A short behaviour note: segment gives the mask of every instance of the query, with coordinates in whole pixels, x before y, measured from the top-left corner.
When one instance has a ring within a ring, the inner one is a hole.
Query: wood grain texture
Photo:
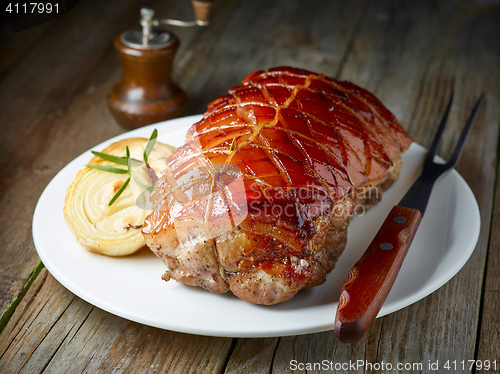
[[[72,158],[59,153],[50,163],[44,164],[39,161],[52,145],[54,131],[62,130],[59,126],[71,101],[82,87],[89,74],[101,57],[103,52],[108,49],[108,41],[104,39],[97,42],[93,39],[100,39],[100,32],[104,35],[114,33],[113,27],[101,25],[95,27],[91,26],[95,21],[93,7],[84,8],[77,12],[72,12],[53,23],[51,30],[23,55],[0,83],[0,111],[2,115],[2,136],[0,142],[3,157],[0,161],[0,210],[11,214],[2,214],[0,218],[0,234],[5,244],[1,253],[2,265],[0,281],[3,292],[0,296],[0,309],[3,311],[13,297],[19,292],[37,261],[31,238],[31,219],[35,204],[43,188],[54,174]],[[89,30],[88,39],[80,38],[82,25]],[[99,9],[105,15],[112,14],[113,5]],[[20,209],[11,210],[14,205]]]
[[[484,361],[488,360],[492,362],[500,359],[500,318],[499,314],[500,308],[500,211],[500,164],[498,164],[495,197],[492,219],[491,230],[491,235],[489,243],[488,258],[485,271],[485,283],[484,285],[482,307],[479,324],[480,329],[479,334],[477,359]],[[500,367],[497,367],[500,372]]]
[[[33,47],[38,40],[43,37],[45,33],[51,26],[51,21],[38,26],[14,33],[12,31],[9,24],[6,22],[0,24],[0,49],[2,52],[2,57],[0,60],[0,79],[2,79],[7,73],[11,67],[15,66],[18,61],[29,49]]]
[[[36,202],[45,187],[58,171],[79,154],[109,138],[125,131],[113,119],[107,107],[106,96],[120,79],[121,73],[118,57],[112,46],[113,38],[121,31],[137,22],[140,3],[111,1],[104,4],[97,1],[87,1],[79,4],[70,13],[51,22],[51,28],[30,48],[23,49],[24,55],[18,57],[0,83],[0,106],[2,135],[0,139],[0,213],[0,235],[4,244],[0,253],[0,314],[21,291],[38,260],[31,237],[31,222]],[[186,17],[191,15],[183,13],[185,7],[168,4],[167,8],[160,0],[157,8]],[[117,19],[113,22],[95,22],[100,17],[104,19]],[[185,39],[189,40],[190,34],[184,34]]]
[[[331,332],[267,339],[232,339],[203,337],[165,331],[135,324],[102,311],[75,297],[43,270],[0,335],[0,372],[89,372],[152,372],[274,373],[291,372],[290,361],[305,362],[364,360],[371,362],[419,362],[472,359],[499,359],[498,287],[500,190],[494,194],[498,157],[500,78],[498,71],[500,64],[500,4],[495,1],[364,1],[340,2],[312,1],[217,0],[212,25],[206,29],[174,29],[181,41],[172,75],[189,96],[188,114],[200,113],[210,101],[241,81],[250,71],[288,64],[348,79],[374,92],[393,111],[417,142],[428,146],[449,94],[455,90],[455,100],[440,154],[448,156],[470,109],[482,91],[486,96],[458,168],[477,198],[482,220],[479,242],[469,262],[451,281],[423,300],[375,321],[366,336],[358,343],[339,344]],[[49,180],[74,157],[102,141],[123,132],[107,110],[106,95],[122,76],[112,40],[119,32],[136,24],[141,1],[80,1],[70,13],[47,24],[39,35],[31,34],[4,49],[2,44],[0,84],[0,152],[0,237],[3,244],[0,253],[0,313],[20,293],[38,260],[31,238],[31,220],[36,201]],[[148,3],[163,17],[189,19],[193,17],[189,2],[156,0]],[[402,372],[434,373],[426,369]],[[332,372],[336,370],[308,370],[308,372]],[[359,374],[377,371],[358,369]]]
[[[187,90],[190,101],[187,114],[196,114],[205,110],[207,104],[215,98],[227,92],[228,88],[238,85],[248,73],[277,66],[286,65],[296,66],[314,71],[318,71],[334,77],[349,47],[349,42],[356,29],[357,21],[367,1],[361,0],[342,2],[317,0],[305,1],[256,1],[249,0],[215,2],[215,9],[211,26],[204,32],[198,33],[186,46],[187,52],[179,51],[178,70],[180,85]]]
[[[299,354],[294,347],[306,344],[308,337],[281,338],[273,368],[278,372],[288,369],[290,359],[296,359],[300,362],[316,362],[329,358],[336,362],[363,359],[373,362],[403,362],[411,357],[414,362],[442,359],[471,359],[475,357],[476,328],[482,280],[482,269],[485,259],[495,172],[494,167],[497,159],[498,111],[491,103],[498,99],[498,74],[494,73],[498,60],[498,48],[490,44],[493,39],[492,19],[498,12],[498,7],[488,9],[472,4],[454,4],[443,2],[438,12],[432,3],[402,3],[371,4],[362,20],[359,32],[354,40],[352,53],[346,60],[341,76],[359,83],[374,91],[402,120],[416,140],[426,145],[434,135],[433,129],[453,88],[458,96],[449,122],[454,124],[443,141],[442,154],[447,156],[459,133],[459,128],[482,90],[486,91],[488,98],[458,167],[472,188],[480,206],[482,222],[480,239],[473,256],[464,269],[449,283],[433,294],[416,304],[378,320],[368,335],[361,342],[340,347],[323,333],[319,340],[325,339],[323,346],[333,344],[331,357],[326,351],[309,349],[306,354]],[[473,77],[466,74],[467,65],[474,73]],[[447,38],[433,38],[444,34]]]
[[[218,373],[225,364],[226,357],[231,347],[231,338],[215,338],[176,333],[149,327],[122,319],[96,308],[75,296],[61,285],[44,269],[18,308],[19,312],[11,320],[3,332],[0,341],[0,371],[8,373],[31,373],[43,371],[63,373],[74,372],[97,373],[121,372]]]
[[[275,338],[249,339],[237,339],[237,341],[229,359],[225,372],[232,373],[246,373],[261,374],[271,373],[273,369],[272,366],[273,358],[280,338]]]
[[[488,98],[460,162],[458,168],[473,190],[480,206],[482,224],[479,242],[472,257],[462,271],[443,287],[419,303],[384,318],[375,344],[366,344],[366,357],[376,361],[400,361],[412,356],[418,363],[426,359],[449,358],[473,359],[475,354],[476,328],[482,281],[482,269],[484,264],[488,238],[490,205],[493,198],[494,166],[497,156],[498,122],[495,118],[498,109],[492,108],[491,101],[498,96],[498,75],[493,72],[498,61],[498,53],[494,54],[497,62],[492,62],[491,45],[485,46],[492,39],[491,18],[498,12],[498,7],[482,14],[474,4],[443,2],[436,7],[435,3],[377,3],[369,7],[358,36],[352,57],[347,60],[342,76],[354,80],[362,78],[363,84],[374,91],[402,121],[417,142],[428,146],[451,90],[455,90],[455,100],[449,122],[451,126],[443,141],[442,155],[448,155],[473,104],[483,89]],[[474,75],[467,75],[467,65],[475,65]],[[369,43],[377,48],[367,47]],[[450,317],[456,322],[450,324]]]

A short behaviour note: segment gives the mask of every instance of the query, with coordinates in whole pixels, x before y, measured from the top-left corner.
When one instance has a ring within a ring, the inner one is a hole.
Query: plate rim
[[[135,315],[112,305],[106,304],[66,278],[66,276],[55,267],[45,251],[39,249],[43,247],[37,235],[41,207],[52,187],[57,181],[59,175],[68,168],[72,167],[74,163],[79,163],[81,158],[91,155],[90,150],[100,149],[118,140],[142,134],[159,126],[171,126],[173,132],[188,128],[192,124],[200,120],[203,116],[198,114],[182,117],[153,124],[123,133],[102,142],[79,155],[63,167],[51,180],[44,189],[37,202],[33,216],[32,225],[32,235],[37,253],[44,265],[57,281],[72,293],[93,305],[112,314],[135,322],[162,329],[200,335],[224,337],[236,337],[253,338],[297,335],[331,330],[333,328],[334,310],[332,310],[331,324],[317,325],[313,328],[307,327],[296,327],[285,331],[281,330],[257,331],[241,330],[239,333],[229,329],[223,331],[206,326],[202,327],[187,324],[172,326]],[[384,304],[377,317],[387,315],[411,305],[436,291],[452,279],[469,260],[476,247],[480,231],[480,213],[477,201],[470,187],[465,180],[454,168],[450,173],[454,176],[464,192],[469,196],[469,201],[473,206],[472,220],[475,224],[469,237],[471,242],[466,246],[469,248],[459,262],[454,263],[453,270],[447,272],[448,276],[440,278],[440,282],[434,282],[412,293],[410,297],[388,304]],[[418,147],[425,150],[422,146],[414,142],[411,147]]]

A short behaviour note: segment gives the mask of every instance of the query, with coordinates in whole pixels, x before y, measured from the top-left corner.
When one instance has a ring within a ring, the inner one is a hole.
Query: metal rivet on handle
[[[393,221],[397,223],[403,223],[407,222],[407,218],[403,216],[398,216],[394,218]]]
[[[393,247],[393,245],[389,243],[385,242],[379,245],[379,248],[383,250],[391,250]]]

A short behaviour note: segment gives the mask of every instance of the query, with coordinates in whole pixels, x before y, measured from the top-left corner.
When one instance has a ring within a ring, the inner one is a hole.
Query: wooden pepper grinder
[[[185,27],[208,25],[214,1],[198,0],[192,0],[196,21],[188,22],[168,19],[160,20],[154,20],[154,10],[147,7],[142,8],[140,12],[142,29],[136,29],[126,30],[116,37],[114,41],[114,46],[120,56],[123,72],[122,82],[115,86],[108,96],[109,107],[114,117],[120,124],[128,129],[132,129],[179,116],[186,109],[186,95],[171,79],[172,64],[179,45],[179,40],[173,33],[155,27],[164,24]]]

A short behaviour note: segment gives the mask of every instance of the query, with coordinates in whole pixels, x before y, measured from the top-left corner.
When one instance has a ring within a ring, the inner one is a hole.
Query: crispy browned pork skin
[[[345,247],[348,227],[355,206],[368,206],[379,199],[382,191],[398,178],[401,163],[400,156],[410,145],[411,140],[390,111],[371,93],[349,82],[294,68],[280,67],[264,72],[252,73],[226,95],[212,102],[201,120],[189,129],[185,145],[177,149],[167,162],[170,168],[155,186],[152,197],[155,210],[146,218],[143,233],[150,249],[165,262],[168,269],[164,277],[219,293],[230,290],[239,298],[256,304],[273,304],[289,300],[300,290],[322,284]]]

